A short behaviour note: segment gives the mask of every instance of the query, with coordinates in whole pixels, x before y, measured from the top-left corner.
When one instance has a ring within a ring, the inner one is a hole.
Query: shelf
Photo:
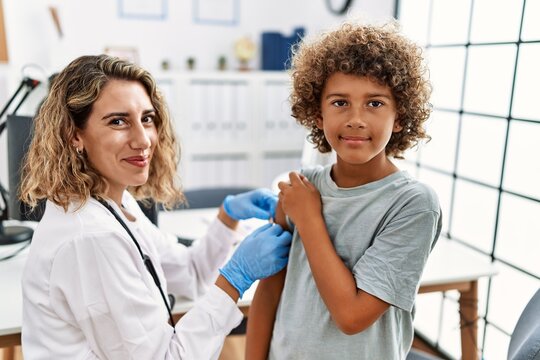
[[[157,74],[156,79],[168,102],[176,131],[182,147],[180,175],[184,180],[184,189],[217,186],[234,186],[269,187],[274,177],[283,172],[299,168],[306,131],[290,115],[288,100],[290,88],[290,78],[287,72],[169,72]]]

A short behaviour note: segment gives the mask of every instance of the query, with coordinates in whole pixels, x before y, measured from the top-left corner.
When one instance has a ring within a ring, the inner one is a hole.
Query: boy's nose
[[[352,128],[362,128],[366,125],[363,119],[363,117],[360,111],[354,111],[351,115],[347,122],[347,127]]]

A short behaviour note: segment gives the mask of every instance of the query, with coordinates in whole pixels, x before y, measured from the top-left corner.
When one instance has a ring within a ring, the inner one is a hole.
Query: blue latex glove
[[[236,220],[240,220],[252,218],[257,218],[265,220],[275,216],[275,211],[277,203],[277,196],[268,189],[261,188],[236,195],[229,195],[224,199],[223,206],[226,213],[232,218]]]
[[[241,298],[243,294],[256,280],[268,277],[280,271],[287,265],[292,236],[289,232],[285,231],[278,225],[266,224],[256,230],[242,241],[227,264],[218,271],[237,289]]]

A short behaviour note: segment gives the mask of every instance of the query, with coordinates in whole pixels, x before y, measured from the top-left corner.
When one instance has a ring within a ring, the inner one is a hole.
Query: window
[[[434,90],[431,100],[434,110],[426,126],[433,140],[406,155],[405,168],[412,169],[419,179],[431,185],[438,193],[444,217],[443,235],[491,259],[499,269],[499,274],[479,284],[479,318],[478,345],[484,358],[502,358],[506,356],[511,333],[524,306],[540,285],[540,161],[537,157],[540,134],[540,93],[537,89],[540,79],[540,25],[536,16],[540,11],[540,0],[401,0],[396,3],[396,17],[400,20],[405,34],[425,48]],[[419,297],[415,323],[419,331],[439,349],[455,358],[460,357],[459,319],[457,315],[457,293],[449,292],[441,296]]]

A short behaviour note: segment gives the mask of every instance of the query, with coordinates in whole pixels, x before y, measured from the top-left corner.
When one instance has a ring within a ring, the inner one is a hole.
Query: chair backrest
[[[187,209],[210,208],[220,206],[227,195],[234,195],[251,190],[254,188],[244,187],[220,187],[218,188],[205,188],[188,190],[184,191],[187,202],[179,206],[178,209]]]
[[[147,199],[144,201],[138,201],[138,203],[140,207],[143,212],[149,219],[149,220],[157,226],[158,224],[158,206],[153,199]]]
[[[508,353],[508,360],[540,360],[540,290],[539,288],[535,294],[528,303],[517,322],[511,337]]]

